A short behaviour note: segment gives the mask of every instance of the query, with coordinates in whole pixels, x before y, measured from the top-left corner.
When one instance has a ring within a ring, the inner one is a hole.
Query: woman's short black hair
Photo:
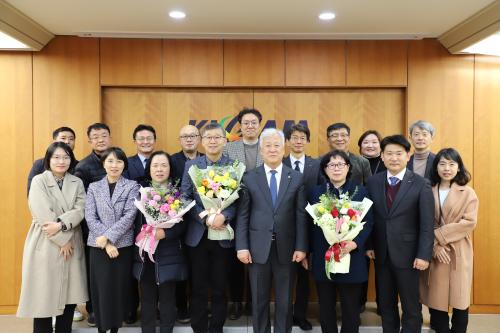
[[[66,143],[62,142],[54,142],[49,145],[44,158],[43,161],[43,165],[45,170],[51,170],[50,167],[50,160],[52,157],[56,149],[59,148],[63,149],[68,156],[69,156],[71,160],[70,165],[68,170],[72,170],[76,165],[77,161],[76,160],[73,152],[69,146]]]
[[[341,150],[332,150],[324,155],[321,159],[320,164],[320,170],[321,172],[324,176],[327,181],[329,181],[329,177],[325,171],[325,169],[332,158],[338,157],[342,158],[348,167],[349,168],[348,172],[346,176],[346,180],[350,179],[351,173],[351,166],[349,157],[346,152],[345,152]]]
[[[116,158],[124,162],[124,167],[123,171],[127,170],[128,168],[128,159],[126,155],[122,149],[118,147],[110,147],[101,154],[100,161],[102,166],[104,166],[104,162],[109,155],[113,154],[117,157]]]
[[[145,174],[144,178],[149,181],[153,180],[152,179],[151,176],[151,172],[150,167],[151,169],[151,163],[154,157],[159,155],[163,155],[167,157],[168,162],[170,166],[170,170],[172,170],[172,164],[170,155],[167,152],[163,151],[156,151],[152,153],[148,159],[145,168]],[[170,174],[169,177],[170,179]]]
[[[411,150],[411,145],[407,139],[402,135],[397,134],[399,135],[393,135],[384,137],[380,143],[382,153],[383,152],[384,152],[386,146],[390,144],[398,145],[403,147],[407,153]]]
[[[433,186],[439,184],[441,180],[437,170],[437,166],[442,158],[456,162],[458,165],[458,171],[455,177],[451,182],[462,186],[467,184],[470,180],[471,176],[469,172],[466,168],[458,151],[453,148],[443,148],[435,156],[430,174],[431,183]]]
[[[360,153],[361,153],[361,145],[364,140],[368,135],[372,135],[372,134],[376,136],[380,145],[382,138],[379,132],[375,130],[367,130],[361,135],[358,141],[358,145]]]

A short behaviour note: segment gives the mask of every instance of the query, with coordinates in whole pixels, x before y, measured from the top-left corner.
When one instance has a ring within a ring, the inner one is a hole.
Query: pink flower
[[[168,204],[163,204],[162,206],[161,204],[160,211],[163,215],[164,214],[170,210],[170,205]]]
[[[151,206],[154,206],[158,203],[154,200],[151,200],[147,203]]]
[[[220,184],[218,183],[213,183],[212,182],[211,187],[214,192],[217,192],[220,186]]]
[[[168,204],[172,204],[174,202],[174,198],[173,197],[169,197],[167,200]]]
[[[157,193],[155,196],[154,194],[153,201],[154,199],[157,203],[158,202],[162,199],[161,198]]]
[[[168,213],[169,216],[174,217],[178,214],[177,213],[175,210],[169,210]]]
[[[151,189],[150,195],[153,197],[158,194],[156,191],[152,190]]]

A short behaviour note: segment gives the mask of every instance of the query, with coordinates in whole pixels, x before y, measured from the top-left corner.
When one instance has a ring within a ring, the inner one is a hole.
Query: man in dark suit
[[[128,157],[128,168],[124,174],[126,178],[140,182],[144,177],[145,170],[146,164],[149,158],[154,151],[156,140],[156,132],[154,128],[150,125],[140,124],[134,129],[133,134],[133,139],[135,144],[137,148],[137,152],[135,155]]]
[[[401,332],[411,333],[421,332],[422,321],[421,306],[419,302],[419,271],[426,270],[432,257],[434,235],[433,230],[434,208],[434,200],[429,183],[424,179],[406,168],[409,159],[410,143],[401,135],[393,135],[383,139],[381,143],[382,152],[381,157],[388,171],[374,175],[368,180],[367,187],[370,197],[373,201],[374,225],[372,236],[371,250],[367,250],[367,255],[375,261],[375,269],[377,281],[377,292],[382,323],[384,333],[400,333],[400,323],[402,327]],[[402,320],[400,320],[398,309],[398,295],[400,299],[403,312]]]
[[[306,146],[310,141],[310,130],[302,124],[294,124],[285,132],[286,143],[291,154],[283,159],[283,163],[287,166],[303,174],[303,179],[306,195],[317,185],[324,183],[324,179],[320,170],[319,161],[310,157],[305,155]],[[295,302],[293,308],[293,324],[298,326],[303,330],[312,330],[312,325],[306,318],[307,313],[309,293],[309,271],[305,269],[301,264],[296,264],[297,274],[297,278],[295,290]]]
[[[188,225],[185,240],[188,250],[191,268],[191,282],[192,290],[190,307],[191,311],[191,327],[195,333],[222,333],[227,311],[227,301],[225,296],[230,256],[234,255],[234,242],[230,240],[208,240],[208,228],[219,229],[230,223],[234,230],[234,223],[235,209],[233,205],[215,215],[214,219],[201,218],[199,214],[205,211],[196,187],[188,173],[191,166],[195,165],[202,170],[211,165],[220,166],[229,165],[234,162],[222,154],[226,142],[225,131],[219,124],[211,123],[201,130],[202,142],[206,155],[187,162],[182,180],[181,192],[188,198],[196,201],[196,205],[186,214],[185,219]],[[211,289],[211,310],[212,316],[208,325],[208,314],[207,310],[209,289]]]
[[[292,327],[292,304],[295,263],[304,260],[308,246],[305,192],[301,174],[282,164],[284,152],[284,134],[280,130],[269,128],[262,132],[259,143],[264,165],[249,172],[243,177],[244,186],[239,204],[236,235],[236,247],[238,259],[245,264],[249,264],[249,270],[252,298],[252,312],[253,332],[258,333],[271,333],[271,328],[269,315],[270,291],[274,277],[275,295],[275,322],[274,332],[279,333],[290,332]]]
[[[435,130],[431,123],[422,120],[418,120],[409,127],[410,139],[414,149],[414,154],[410,158],[408,165],[408,169],[421,176],[427,179],[430,179],[430,174],[435,156],[430,150],[430,147],[435,134]]]

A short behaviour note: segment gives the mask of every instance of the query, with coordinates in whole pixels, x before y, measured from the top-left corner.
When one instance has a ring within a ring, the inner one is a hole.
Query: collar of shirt
[[[140,159],[143,166],[145,169],[146,164],[145,159],[146,161],[147,157],[139,153],[137,154],[139,158]]]
[[[208,159],[208,158],[205,154],[205,157],[207,165],[208,166],[216,165],[216,166],[220,165],[221,161],[223,157],[223,155],[221,155],[221,156],[218,160],[214,162]]]
[[[305,155],[301,155],[303,156],[299,159],[297,159],[292,155],[290,153],[289,159],[290,157],[291,167],[293,170],[295,167],[295,162],[298,161],[299,161],[299,166],[301,174],[302,173],[304,173],[305,161]]]
[[[279,188],[283,166],[282,162],[277,168],[273,169],[272,169],[264,163],[264,167],[268,184],[270,187],[271,172],[269,171],[274,170],[278,171],[277,172],[275,176],[276,177],[277,185],[278,190]]]
[[[387,173],[387,181],[389,184],[391,183],[389,178],[391,177],[395,177],[402,181],[406,172],[406,168],[405,168],[397,174],[396,175],[392,175],[388,170]]]

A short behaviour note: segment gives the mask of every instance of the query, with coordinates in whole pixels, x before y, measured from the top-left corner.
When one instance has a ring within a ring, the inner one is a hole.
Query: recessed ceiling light
[[[186,17],[186,15],[183,11],[173,10],[175,11],[170,11],[169,14],[170,17],[176,19],[182,19]]]
[[[323,12],[318,15],[319,19],[324,20],[333,20],[335,18],[335,14],[332,12]]]

